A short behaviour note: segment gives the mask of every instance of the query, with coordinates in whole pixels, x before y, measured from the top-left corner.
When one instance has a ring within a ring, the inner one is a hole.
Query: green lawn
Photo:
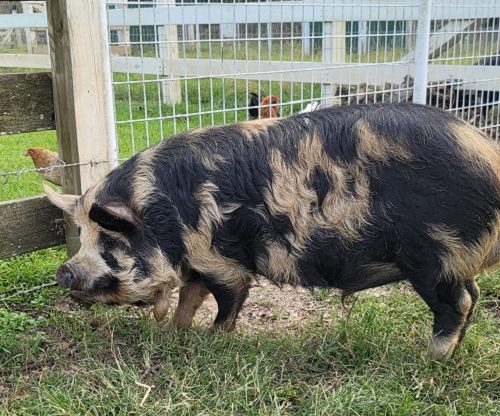
[[[30,157],[26,157],[26,152],[29,147],[38,146],[46,147],[53,150],[57,150],[57,144],[55,131],[49,131],[26,134],[20,134],[4,136],[0,136],[0,201],[15,199],[36,195],[42,193],[42,181],[36,172],[30,172],[34,167]],[[12,174],[6,175],[5,172],[10,173],[15,172]]]
[[[349,313],[342,313],[338,295],[333,292],[318,292],[314,297],[315,305],[325,311],[323,315],[295,321],[280,329],[279,316],[273,331],[241,323],[236,333],[227,335],[207,333],[205,323],[189,331],[164,334],[151,318],[130,308],[93,306],[89,309],[80,308],[65,298],[63,289],[51,287],[0,302],[0,415],[81,415],[173,414],[178,415],[453,415],[497,415],[500,404],[499,376],[500,372],[499,344],[500,340],[499,272],[484,275],[479,279],[482,295],[474,321],[462,346],[448,362],[429,361],[424,354],[431,323],[430,314],[421,300],[404,285],[395,286],[384,296],[362,294]],[[53,280],[54,271],[65,256],[63,250],[53,249],[0,262],[0,296]],[[146,388],[136,383],[154,386],[144,406],[140,407]],[[283,309],[294,309],[292,302]]]
[[[301,102],[321,98],[321,88],[319,84],[303,84],[286,82],[252,81],[225,79],[199,79],[180,81],[180,89],[182,97],[182,103],[175,105],[164,104],[161,100],[161,82],[154,76],[129,75],[128,80],[125,74],[115,72],[114,77],[115,84],[114,89],[120,153],[120,157],[127,157],[133,154],[134,146],[136,151],[154,143],[161,138],[167,138],[173,134],[191,129],[247,120],[247,108],[249,100],[247,93],[256,92],[262,97],[273,94],[280,97],[282,103],[292,103],[280,106],[281,115],[285,116],[293,114],[301,110]],[[154,119],[147,121],[136,121],[145,119]],[[131,85],[126,83],[132,81]]]

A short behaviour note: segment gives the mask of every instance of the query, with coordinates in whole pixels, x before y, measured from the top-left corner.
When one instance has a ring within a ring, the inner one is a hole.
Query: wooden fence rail
[[[7,134],[29,132],[43,130],[50,130],[55,128],[55,118],[53,98],[51,73],[46,72],[32,73],[0,74],[0,83],[2,91],[0,95],[0,134]]]
[[[62,212],[48,201],[46,197],[39,196],[10,201],[0,203],[0,259],[11,257],[20,254],[59,245],[64,243],[64,222]]]

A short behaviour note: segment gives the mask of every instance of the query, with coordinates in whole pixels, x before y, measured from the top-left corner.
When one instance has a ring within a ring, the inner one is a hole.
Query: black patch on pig
[[[109,273],[103,275],[96,279],[92,288],[93,291],[101,292],[102,291],[111,292],[115,292],[118,290],[119,282],[117,278],[111,274]]]
[[[315,167],[311,174],[309,181],[310,181],[310,185],[315,192],[317,196],[318,200],[318,206],[321,207],[328,193],[331,189],[331,186],[329,178],[323,169],[319,167]]]
[[[150,305],[149,303],[141,300],[135,302],[133,302],[132,305],[138,307],[146,307]]]
[[[154,240],[148,242],[151,246],[158,245],[174,267],[181,263],[185,251],[182,236],[183,228],[179,218],[178,210],[172,203],[172,202],[161,195],[150,199],[148,206],[144,208],[142,215],[142,219],[145,225],[145,230],[155,236]],[[138,268],[142,270],[146,267],[146,262],[142,261],[142,265],[138,263]],[[150,273],[148,268],[144,273]]]
[[[101,256],[109,267],[114,271],[118,271],[124,269],[118,262],[116,258],[112,253],[113,250],[118,249],[128,253],[128,247],[122,242],[110,236],[105,233],[101,232],[99,235],[99,245],[101,249]]]
[[[109,268],[110,267],[113,271],[117,271],[121,269],[121,267],[118,262],[116,258],[112,253],[108,252],[104,252],[100,254]]]
[[[105,252],[117,249],[126,253],[129,254],[130,250],[126,244],[119,240],[104,232],[99,232],[99,246],[101,247],[101,251]]]
[[[152,277],[151,276],[151,269],[150,264],[146,261],[140,256],[138,256],[134,258],[133,270],[134,269],[138,271],[138,272],[134,278],[134,280],[133,278],[134,283],[138,283],[146,278]]]
[[[132,196],[133,188],[130,184],[133,182],[133,177],[135,176],[138,163],[138,155],[134,155],[124,163],[108,173],[107,178],[104,182],[102,187],[96,197],[96,201],[106,201],[110,200],[117,201],[129,201]]]

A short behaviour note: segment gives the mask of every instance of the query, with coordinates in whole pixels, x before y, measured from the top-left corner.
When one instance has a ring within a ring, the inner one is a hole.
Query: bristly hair
[[[209,128],[181,134],[161,143],[152,150],[150,162],[152,183],[148,203],[139,214],[173,264],[179,264],[185,256],[183,229],[199,230],[211,236],[210,241],[221,255],[253,273],[268,274],[278,283],[287,283],[290,278],[305,286],[338,287],[349,293],[403,279],[394,265],[410,269],[415,260],[412,253],[417,252],[434,259],[445,253],[443,242],[421,235],[432,224],[444,224],[456,233],[457,241],[480,241],[491,216],[500,208],[498,183],[487,163],[470,161],[483,156],[468,155],[451,127],[461,122],[450,113],[429,107],[409,104],[377,104],[327,108],[282,119],[259,120]],[[301,230],[296,227],[304,218],[295,216],[294,205],[307,195],[310,215],[338,215],[329,206],[336,191],[344,198],[341,208],[348,209],[348,217],[341,222],[332,220]],[[115,199],[126,198],[133,194],[131,187],[138,161],[134,158],[120,166],[120,173],[111,173],[104,188]],[[202,206],[224,214],[210,222],[212,230],[202,230]],[[260,270],[274,258],[287,260],[287,268]],[[202,198],[199,193],[208,183],[210,191]],[[360,272],[368,263],[373,265],[370,273]],[[283,205],[272,205],[279,196]],[[291,185],[305,188],[290,188],[290,192],[282,192]],[[300,172],[301,166],[308,166],[309,172]],[[451,179],[450,172],[461,172]],[[473,200],[466,195],[480,195]]]

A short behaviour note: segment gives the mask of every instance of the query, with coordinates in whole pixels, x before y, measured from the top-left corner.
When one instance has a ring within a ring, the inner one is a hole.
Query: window
[[[110,30],[110,42],[113,43],[118,43],[119,41],[119,34],[118,30]]]
[[[139,8],[139,6],[142,8],[154,7],[153,6],[152,4],[139,5],[138,2],[147,1],[148,1],[150,4],[152,0],[128,0],[129,3],[135,3],[133,4],[128,4],[127,7],[130,8]]]
[[[156,35],[155,26],[149,25],[143,26],[130,26],[130,42],[133,43],[132,47],[132,51],[134,55],[141,53],[141,47],[139,43],[142,43],[142,50],[145,55],[151,55],[155,50],[155,44],[150,42],[156,42]]]

